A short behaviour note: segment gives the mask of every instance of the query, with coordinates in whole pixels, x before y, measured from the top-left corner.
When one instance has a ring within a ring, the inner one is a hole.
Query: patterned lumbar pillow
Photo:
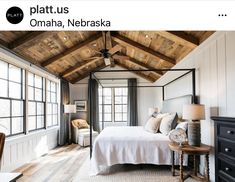
[[[157,118],[151,117],[147,122],[144,127],[145,130],[152,133],[156,133],[159,129],[160,124],[161,122],[161,118]]]

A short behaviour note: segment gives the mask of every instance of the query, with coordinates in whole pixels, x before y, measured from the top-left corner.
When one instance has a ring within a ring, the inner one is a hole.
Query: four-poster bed
[[[95,175],[99,173],[102,169],[99,167],[105,167],[111,166],[115,164],[126,164],[124,163],[139,164],[144,163],[162,165],[171,165],[171,153],[168,146],[169,142],[169,137],[160,133],[150,133],[144,130],[142,126],[129,126],[123,127],[109,127],[103,130],[99,136],[96,139],[93,148],[92,133],[90,131],[90,153],[92,170],[91,174]],[[164,112],[174,112],[180,115],[182,114],[182,108],[184,104],[196,103],[195,84],[195,69],[158,69],[154,70],[102,70],[96,72],[125,72],[129,71],[133,72],[148,71],[171,71],[178,72],[180,71],[184,73],[167,83],[163,85],[144,86],[140,85],[134,87],[151,87],[162,88],[163,108]],[[165,87],[175,81],[189,74],[191,73],[192,85],[192,94],[175,98],[165,99]],[[95,71],[90,74],[90,79],[95,78],[102,88],[105,88],[96,76]],[[92,130],[92,120],[90,120],[90,130]],[[89,110],[89,115],[91,119],[91,110]]]

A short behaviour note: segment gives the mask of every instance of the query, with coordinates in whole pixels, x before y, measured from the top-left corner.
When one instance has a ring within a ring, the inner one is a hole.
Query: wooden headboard
[[[163,101],[163,105],[162,110],[163,113],[168,112],[177,112],[177,113],[180,119],[181,117],[182,119],[183,105],[187,104],[191,104],[192,102],[193,96],[191,95],[184,95],[186,96],[182,96],[174,98],[168,99]]]

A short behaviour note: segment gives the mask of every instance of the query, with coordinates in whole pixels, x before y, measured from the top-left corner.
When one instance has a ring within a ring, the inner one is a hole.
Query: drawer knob
[[[225,171],[230,171],[230,168],[229,167],[225,167]]]
[[[233,134],[233,131],[228,130],[227,133],[228,134]]]
[[[228,148],[223,149],[226,151],[224,152],[230,152],[232,150]]]

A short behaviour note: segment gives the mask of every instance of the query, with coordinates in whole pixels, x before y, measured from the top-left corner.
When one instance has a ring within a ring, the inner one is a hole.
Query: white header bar
[[[100,1],[96,0],[70,1],[66,0],[62,1],[55,0],[47,1],[31,1],[23,0],[17,1],[2,0],[0,3],[0,30],[73,30],[235,30],[235,8],[235,1],[189,1],[160,1],[146,0],[140,1],[128,0],[124,1],[116,0],[106,0]],[[7,9],[14,6],[18,7],[24,12],[23,20],[17,24],[12,24],[7,20],[6,16],[13,19],[20,14],[14,13],[7,13]]]

